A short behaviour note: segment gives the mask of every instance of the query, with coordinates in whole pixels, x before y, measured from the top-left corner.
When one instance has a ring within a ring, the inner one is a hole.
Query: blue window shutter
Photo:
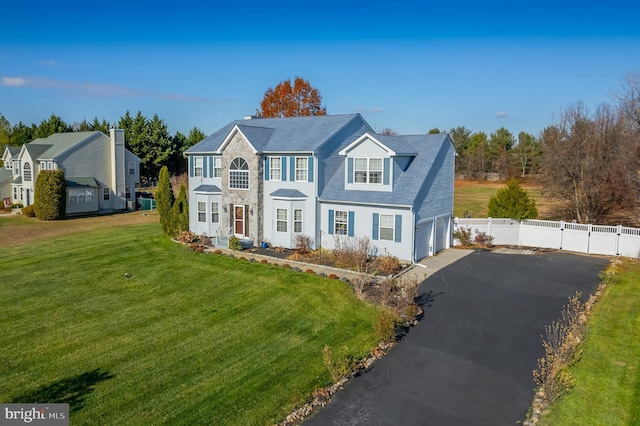
[[[209,156],[209,176],[207,177],[212,178],[214,177],[213,168],[213,156]]]
[[[378,235],[379,229],[379,214],[377,213],[373,213],[373,221],[372,238],[373,240],[377,240],[379,239]]]
[[[283,181],[287,181],[287,157],[282,157],[281,160],[281,180]]]
[[[203,159],[202,163],[203,165],[203,170],[202,177],[208,177],[208,167],[207,169],[208,163],[208,156],[204,156]]]
[[[390,176],[390,159],[388,158],[384,158],[383,161],[383,182],[384,186],[389,184]]]
[[[348,214],[348,235],[349,237],[353,237],[354,235],[354,214],[355,216],[354,211],[349,211]]]
[[[309,156],[308,159],[308,182],[313,182],[314,180],[314,158],[311,156]]]
[[[402,224],[402,215],[395,215],[395,239],[394,237],[395,242],[401,242]]]
[[[190,177],[194,177],[194,156],[189,156],[189,161],[190,169],[189,174],[190,172]]]
[[[347,161],[348,161],[347,180],[348,183],[353,183],[353,173],[354,163],[353,158],[348,158]]]
[[[295,181],[295,157],[290,157],[290,181]]]
[[[329,216],[328,223],[328,234],[334,234],[334,210],[330,209],[328,212]]]
[[[269,166],[270,168],[269,161],[269,157],[267,156],[265,157],[264,166],[264,178],[267,182],[270,178],[270,174],[269,176],[270,171]]]

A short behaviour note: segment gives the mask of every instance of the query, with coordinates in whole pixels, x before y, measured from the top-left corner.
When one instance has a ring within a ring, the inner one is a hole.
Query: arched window
[[[236,157],[238,158],[233,159],[230,165],[229,172],[229,187],[233,189],[249,189],[249,167],[247,161],[240,157]]]
[[[23,167],[23,177],[24,181],[31,181],[32,179],[32,173],[30,163],[26,162],[25,163]]]

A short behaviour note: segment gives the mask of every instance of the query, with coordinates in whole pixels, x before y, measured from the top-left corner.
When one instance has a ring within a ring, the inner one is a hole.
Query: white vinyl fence
[[[522,220],[487,218],[478,219],[454,218],[454,230],[470,228],[472,240],[478,232],[483,232],[493,237],[493,245],[511,245],[557,249],[590,254],[610,255],[640,258],[640,229],[620,226],[609,226],[575,223],[560,221],[530,220]],[[454,240],[454,244],[459,244],[458,240]]]

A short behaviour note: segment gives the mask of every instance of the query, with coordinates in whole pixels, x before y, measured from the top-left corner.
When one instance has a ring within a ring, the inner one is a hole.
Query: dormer
[[[394,143],[393,137],[365,133],[338,153],[345,158],[345,189],[350,190],[379,191],[392,191],[393,184],[396,177],[393,173],[401,173],[404,167],[393,167],[401,157],[409,160],[417,154],[412,152],[404,152],[400,144]]]

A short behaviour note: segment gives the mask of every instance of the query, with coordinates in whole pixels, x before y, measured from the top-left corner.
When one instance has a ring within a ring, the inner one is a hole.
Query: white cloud
[[[502,111],[501,111],[496,114],[497,119],[498,118],[503,118],[507,117],[508,114],[506,112]]]
[[[20,77],[2,77],[2,86],[13,87],[18,87],[27,85],[27,83],[24,78]]]
[[[13,87],[27,87],[47,89],[59,91],[63,96],[98,98],[150,98],[172,100],[183,102],[195,102],[209,100],[205,98],[180,94],[159,92],[155,91],[138,89],[117,85],[98,83],[58,80],[39,77],[2,77],[2,86]]]

